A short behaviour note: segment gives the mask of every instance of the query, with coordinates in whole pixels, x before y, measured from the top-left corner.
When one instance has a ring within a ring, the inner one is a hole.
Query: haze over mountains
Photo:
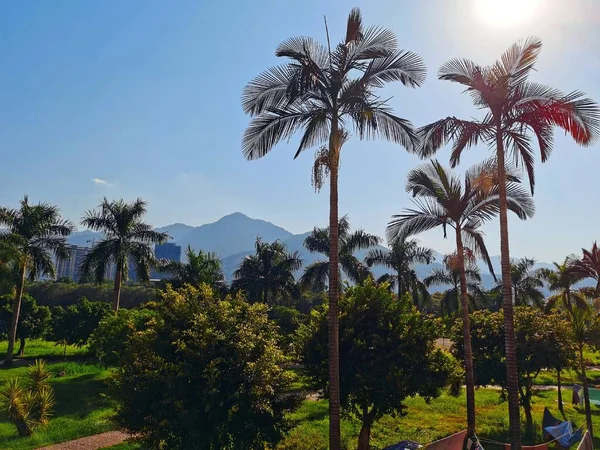
[[[182,258],[184,258],[183,251],[188,244],[196,250],[214,252],[221,257],[225,274],[228,281],[232,280],[234,271],[239,265],[243,258],[254,253],[254,244],[257,236],[268,242],[279,240],[285,243],[289,251],[299,251],[305,265],[320,260],[326,259],[326,255],[312,254],[303,247],[303,240],[310,234],[311,230],[305,233],[295,235],[284,229],[264,220],[251,218],[241,213],[237,212],[223,217],[216,222],[194,227],[181,223],[177,223],[156,229],[173,237],[170,241],[182,246]],[[73,233],[68,240],[73,244],[83,246],[91,246],[94,241],[100,239],[100,234],[88,230]],[[443,256],[435,251],[435,261],[428,265],[417,265],[415,268],[419,277],[423,278],[428,275],[432,268],[441,266]],[[494,280],[486,265],[480,262],[482,283],[486,289],[494,285]],[[493,256],[492,260],[496,276],[500,275],[500,256]],[[376,267],[373,271],[377,277],[388,271],[381,267]],[[552,267],[550,263],[538,263],[536,267]],[[366,251],[355,253],[360,259],[364,258]]]

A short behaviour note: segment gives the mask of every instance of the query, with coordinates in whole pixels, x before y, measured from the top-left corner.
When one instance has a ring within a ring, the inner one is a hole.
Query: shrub
[[[35,339],[45,337],[51,329],[51,313],[49,308],[45,306],[39,306],[34,298],[29,295],[25,294],[22,299],[19,322],[17,329],[17,338],[21,341],[17,354],[21,356],[24,354],[26,339]],[[10,331],[14,301],[13,295],[5,295],[0,298],[0,338],[7,339]]]
[[[140,440],[150,448],[187,449],[262,449],[279,441],[290,425],[285,415],[298,403],[295,398],[285,394],[290,385],[290,379],[283,369],[284,355],[278,347],[276,326],[267,316],[268,306],[261,304],[249,304],[241,296],[219,299],[207,285],[196,288],[188,286],[176,291],[169,287],[161,295],[162,301],[156,305],[156,317],[145,330],[135,333],[131,336],[115,379],[112,396],[119,402],[117,420],[122,427],[140,436]]]
[[[15,425],[20,436],[30,436],[38,427],[46,425],[52,413],[52,409],[55,404],[53,389],[48,382],[51,375],[43,361],[37,359],[34,365],[30,366],[27,371],[26,379],[23,384],[19,378],[15,378],[8,380],[0,392],[0,398],[2,402],[2,407],[9,420]]]

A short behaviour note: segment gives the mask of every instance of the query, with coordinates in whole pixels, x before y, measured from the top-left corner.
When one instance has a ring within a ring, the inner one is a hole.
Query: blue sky
[[[34,200],[58,204],[66,218],[76,221],[102,198],[145,198],[149,203],[149,222],[159,227],[178,221],[197,226],[235,211],[271,221],[297,234],[328,222],[328,192],[314,193],[310,183],[311,151],[293,161],[294,145],[283,143],[264,159],[247,163],[240,151],[240,138],[249,120],[240,108],[240,93],[246,82],[277,61],[273,51],[284,38],[303,34],[324,40],[323,15],[327,15],[333,41],[340,40],[348,12],[353,5],[340,0],[291,2],[254,0],[249,2],[180,0],[171,3],[163,0],[83,2],[67,0],[59,2],[1,2],[0,7],[0,149],[1,153],[0,204],[13,207],[26,192]],[[420,53],[428,67],[427,83],[415,91],[394,83],[383,90],[397,114],[419,126],[449,115],[472,118],[477,112],[458,86],[435,79],[438,67],[450,57],[463,56],[487,65],[514,41],[535,34],[544,40],[544,48],[533,79],[567,91],[580,89],[600,102],[600,6],[593,0],[509,0],[516,12],[510,17],[494,9],[495,0],[358,1],[366,24],[377,24],[394,30],[402,47]],[[582,149],[559,133],[550,162],[537,164],[536,217],[529,222],[510,221],[512,254],[548,261],[561,259],[600,238],[598,199],[599,187],[600,145]],[[390,216],[411,203],[404,189],[405,174],[421,161],[394,145],[379,141],[363,142],[353,139],[343,149],[340,185],[340,214],[348,213],[354,226],[382,235]],[[453,240],[444,240],[440,232],[429,232],[420,239],[440,252],[452,251]],[[485,226],[490,253],[499,253],[497,221]],[[470,150],[462,163],[461,170],[487,156],[486,148]],[[446,164],[449,151],[443,150],[437,157]]]

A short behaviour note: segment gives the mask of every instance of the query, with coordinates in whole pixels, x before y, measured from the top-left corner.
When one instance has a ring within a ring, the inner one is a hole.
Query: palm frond
[[[367,233],[363,230],[356,230],[351,234],[346,237],[341,244],[342,249],[340,251],[343,253],[353,253],[356,251],[361,250],[368,249],[377,245],[381,242],[381,238],[372,234]]]
[[[422,199],[417,199],[413,201],[417,205],[417,209],[405,209],[403,214],[394,215],[388,224],[386,230],[386,234],[388,241],[396,239],[404,239],[410,236],[441,226],[445,226],[449,224],[448,218],[445,214],[445,211],[436,203]]]

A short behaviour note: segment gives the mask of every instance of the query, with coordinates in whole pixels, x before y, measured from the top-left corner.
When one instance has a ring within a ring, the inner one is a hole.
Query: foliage
[[[522,258],[511,262],[511,283],[514,297],[512,301],[514,302],[515,306],[533,306],[542,307],[544,304],[544,295],[542,288],[544,287],[542,270],[532,270],[536,263],[535,259],[531,258]],[[502,293],[503,285],[500,279],[492,290],[493,293],[499,294],[498,302],[502,303]]]
[[[215,253],[199,251],[197,252],[188,245],[185,251],[186,262],[176,261],[169,261],[159,262],[159,270],[172,276],[167,281],[172,284],[175,288],[179,288],[186,284],[198,287],[203,283],[207,284],[214,289],[222,291],[226,288],[224,275],[221,261]]]
[[[279,341],[283,349],[287,350],[293,343],[295,339],[295,333],[298,328],[306,319],[306,315],[294,308],[279,305],[275,305],[270,308],[268,314],[269,318],[276,323],[279,329],[279,334],[280,336]]]
[[[20,322],[17,331],[17,337],[22,342],[17,353],[21,356],[23,355],[26,339],[35,339],[45,337],[50,330],[51,326],[51,315],[50,308],[38,305],[33,297],[23,294],[20,315]],[[10,295],[5,295],[0,297],[0,338],[7,339],[10,331],[11,318],[13,313],[14,297]]]
[[[575,270],[573,264],[576,258],[572,255],[565,258],[563,263],[553,262],[555,269],[550,269],[546,268],[540,269],[540,277],[547,282],[549,290],[556,293],[546,299],[546,309],[550,310],[555,308],[564,309],[570,312],[574,307],[583,308],[587,306],[585,299],[580,293],[573,289],[575,284],[582,280],[584,276],[579,270]]]
[[[156,308],[157,318],[147,329],[134,334],[131,338],[115,380],[114,396],[120,403],[117,415],[118,424],[139,435],[141,439],[152,448],[193,449],[262,449],[266,443],[275,444],[290,426],[285,415],[295,403],[295,398],[282,395],[289,386],[289,378],[281,366],[284,361],[283,353],[277,346],[277,332],[274,323],[268,319],[266,304],[248,304],[241,296],[220,300],[207,285],[197,289],[188,285],[177,292],[168,286]]]
[[[100,283],[104,281],[108,266],[111,262],[115,264],[115,291],[113,301],[113,310],[119,310],[121,283],[128,280],[129,262],[132,261],[138,280],[145,282],[149,281],[151,267],[156,266],[153,244],[162,244],[168,239],[169,235],[152,230],[152,226],[142,221],[146,213],[147,203],[140,199],[130,203],[126,203],[122,200],[115,200],[110,203],[105,197],[97,209],[87,211],[81,224],[94,231],[102,233],[102,237],[85,256],[81,268],[82,277],[86,278],[93,273],[96,282]]]
[[[38,427],[47,425],[55,403],[53,390],[48,381],[51,375],[43,361],[37,359],[34,364],[28,368],[24,383],[18,378],[9,379],[0,391],[0,399],[4,411],[9,419],[15,426],[20,436],[30,436]]]
[[[363,430],[361,434],[368,441],[371,425],[386,414],[403,414],[405,410],[404,400],[409,396],[420,395],[428,399],[439,396],[441,388],[463,374],[459,363],[449,355],[434,347],[438,322],[421,314],[408,303],[398,302],[395,296],[385,287],[367,279],[364,284],[353,287],[347,291],[340,304],[340,356],[341,404],[347,414],[356,417],[362,422]],[[309,323],[300,328],[299,334],[303,343],[302,359],[306,372],[314,387],[322,389],[327,387],[328,376],[327,315],[325,308],[312,311]]]
[[[86,345],[90,336],[96,329],[103,318],[110,314],[110,306],[107,302],[91,301],[85,297],[81,297],[77,303],[65,307],[59,306],[53,308],[52,313],[52,336],[53,340],[66,346],[67,344],[79,346]]]
[[[96,329],[93,331],[88,340],[90,352],[96,356],[103,365],[110,366],[117,366],[123,355],[130,339],[134,333],[145,330],[155,320],[156,314],[152,309],[120,309],[116,315],[112,314],[105,315],[100,321]]]
[[[583,255],[581,259],[576,259],[573,263],[573,270],[577,272],[583,278],[591,278],[597,281],[595,295],[600,297],[600,249],[597,244],[597,242],[594,242],[590,250],[582,249]]]
[[[365,280],[370,274],[369,268],[354,255],[355,251],[368,249],[375,246],[380,242],[380,238],[361,229],[351,232],[348,216],[344,216],[340,220],[338,225],[339,247],[339,264],[340,268],[349,280],[355,283],[359,283]],[[327,286],[329,274],[329,261],[318,261],[306,267],[301,278],[301,283],[305,286],[314,289],[323,290]],[[312,253],[320,253],[329,257],[330,245],[330,228],[319,228],[315,227],[311,234],[304,240],[304,247]]]
[[[297,290],[293,271],[299,270],[303,264],[298,252],[288,253],[285,243],[278,241],[271,243],[265,243],[258,237],[255,243],[255,254],[246,257],[234,274],[234,279],[231,289],[244,291],[249,299],[254,302],[261,301],[266,304],[275,303],[284,296],[295,294]]]

